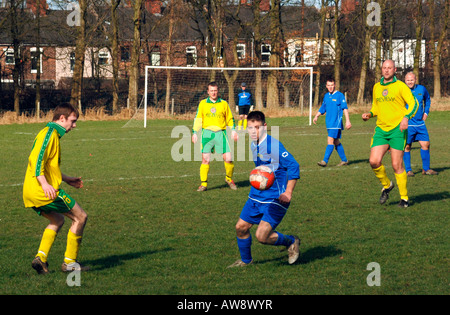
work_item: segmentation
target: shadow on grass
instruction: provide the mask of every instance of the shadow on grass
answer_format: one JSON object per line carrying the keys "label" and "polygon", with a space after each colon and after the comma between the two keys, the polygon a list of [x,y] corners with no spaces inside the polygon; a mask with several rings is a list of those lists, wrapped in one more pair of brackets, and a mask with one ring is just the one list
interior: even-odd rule
{"label": "shadow on grass", "polygon": [[[341,256],[343,252],[339,249],[332,245],[328,246],[319,246],[306,250],[308,251],[302,252],[300,245],[300,256],[298,260],[294,265],[302,264],[308,264],[314,261],[323,259],[328,257],[337,256]],[[279,261],[285,264],[286,257],[285,256],[279,257],[273,259],[260,261],[256,262],[259,264],[263,264],[269,262],[275,261]],[[286,255],[287,255],[287,251],[283,251]]]}
{"label": "shadow on grass", "polygon": [[125,254],[119,255],[114,255],[101,258],[94,260],[89,260],[83,261],[83,264],[90,267],[91,270],[98,271],[116,267],[122,265],[125,261],[137,259],[150,255],[167,252],[173,250],[172,248],[166,248],[161,250],[151,250]]}

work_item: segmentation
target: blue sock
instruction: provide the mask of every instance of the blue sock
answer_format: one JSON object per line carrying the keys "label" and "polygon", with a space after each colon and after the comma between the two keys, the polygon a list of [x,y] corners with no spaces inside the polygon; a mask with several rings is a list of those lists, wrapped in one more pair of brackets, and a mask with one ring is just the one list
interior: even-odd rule
{"label": "blue sock", "polygon": [[343,162],[347,162],[347,160],[344,149],[341,143],[335,147],[340,157]]}
{"label": "blue sock", "polygon": [[324,161],[327,163],[328,163],[330,157],[334,149],[334,145],[327,145],[325,153],[323,160]]}
{"label": "blue sock", "polygon": [[411,164],[411,156],[410,152],[404,152],[403,160],[404,162],[406,172],[412,171]]}
{"label": "blue sock", "polygon": [[430,168],[430,155],[429,150],[425,150],[421,149],[420,153],[421,153],[422,162],[422,166],[424,171],[428,171]]}
{"label": "blue sock", "polygon": [[283,245],[287,247],[291,245],[294,241],[295,240],[293,236],[289,235],[285,235],[280,233],[276,231],[275,232],[278,236],[276,243],[274,245],[276,246]]}
{"label": "blue sock", "polygon": [[252,260],[251,250],[252,238],[250,233],[250,237],[246,239],[243,239],[237,238],[237,242],[241,257],[241,260],[245,263],[247,264],[251,262]]}

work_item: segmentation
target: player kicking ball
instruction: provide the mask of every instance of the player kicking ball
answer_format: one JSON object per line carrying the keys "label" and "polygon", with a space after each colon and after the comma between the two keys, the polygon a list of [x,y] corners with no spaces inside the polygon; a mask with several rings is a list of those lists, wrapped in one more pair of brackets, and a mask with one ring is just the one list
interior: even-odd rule
{"label": "player kicking ball", "polygon": [[67,236],[67,244],[61,271],[70,272],[75,270],[86,271],[89,267],[82,266],[77,262],[77,258],[85,225],[87,221],[87,215],[77,202],[60,187],[62,181],[76,188],[83,188],[83,183],[80,177],[71,177],[61,173],[60,166],[60,138],[71,130],[75,128],[79,114],[77,110],[68,103],[57,106],[54,112],[53,121],[48,123],[36,136],[28,162],[23,189],[23,198],[25,207],[33,208],[37,214],[48,219],[49,223],[44,231],[37,254],[32,262],[32,268],[36,270],[38,274],[45,274],[49,273],[47,260],[51,248],[57,235],[64,223],[64,216],[71,219],[72,223]]}
{"label": "player kicking ball", "polygon": [[293,264],[298,260],[300,240],[297,236],[281,234],[275,230],[282,220],[288,210],[296,183],[300,177],[299,170],[299,165],[292,155],[285,149],[281,142],[267,134],[267,125],[265,121],[265,115],[259,111],[253,111],[247,116],[248,123],[247,128],[251,141],[251,150],[256,167],[262,165],[270,167],[275,172],[275,182],[268,190],[259,190],[252,187],[247,201],[243,208],[236,226],[237,242],[241,258],[228,267],[242,267],[251,264],[253,260],[251,252],[252,238],[250,230],[253,225],[258,224],[255,236],[260,243],[268,245],[285,246],[288,250],[288,264]]}

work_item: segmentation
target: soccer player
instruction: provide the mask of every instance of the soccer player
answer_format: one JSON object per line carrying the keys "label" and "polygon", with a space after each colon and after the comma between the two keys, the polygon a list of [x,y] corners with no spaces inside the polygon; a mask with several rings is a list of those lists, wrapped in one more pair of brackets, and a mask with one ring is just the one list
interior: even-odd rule
{"label": "soccer player", "polygon": [[[390,60],[386,60],[382,66],[382,72],[383,76],[380,82],[375,84],[373,91],[373,100],[372,107],[369,113],[362,114],[362,119],[366,121],[373,117],[377,117],[377,123],[371,144],[371,151],[369,161],[373,171],[376,176],[380,181],[383,187],[379,202],[383,205],[389,197],[389,192],[394,188],[394,184],[387,176],[385,168],[381,161],[390,146],[391,160],[401,199],[398,207],[409,207],[409,200],[407,192],[407,175],[403,165],[403,153],[405,148],[407,135],[408,121],[416,114],[418,107],[418,102],[406,84],[398,80],[395,75],[396,69],[394,61]],[[411,104],[409,110],[406,104]]]}
{"label": "soccer player", "polygon": [[252,105],[252,96],[250,92],[246,91],[246,84],[244,81],[241,85],[241,93],[238,94],[239,119],[238,124],[238,130],[245,130],[247,127],[247,117],[249,112]]}
{"label": "soccer player", "polygon": [[411,166],[411,149],[412,143],[418,141],[421,147],[420,153],[422,160],[422,174],[427,175],[438,175],[438,173],[430,168],[430,138],[426,127],[425,122],[429,114],[431,101],[429,93],[425,87],[416,83],[416,77],[413,72],[409,72],[405,77],[405,82],[412,92],[418,101],[419,105],[416,115],[409,120],[408,131],[408,136],[403,159],[404,161],[406,171],[408,176],[410,177],[414,176]]}
{"label": "soccer player", "polygon": [[88,267],[83,267],[77,262],[77,258],[87,217],[86,213],[76,201],[60,187],[62,181],[76,188],[83,188],[81,177],[71,177],[61,173],[60,166],[61,151],[60,144],[60,138],[76,127],[76,123],[79,116],[78,111],[69,104],[60,104],[54,111],[53,121],[48,123],[45,128],[40,131],[36,137],[29,158],[23,188],[23,198],[25,207],[33,208],[37,214],[49,220],[49,224],[44,231],[37,254],[32,262],[32,267],[40,274],[48,274],[48,256],[57,234],[63,225],[65,216],[73,221],[68,233],[66,249],[62,266],[62,271],[88,270]]}
{"label": "soccer player", "polygon": [[327,144],[323,160],[317,163],[319,166],[326,167],[334,148],[337,152],[342,161],[337,166],[349,165],[343,146],[340,141],[341,136],[341,132],[343,129],[343,122],[342,118],[344,113],[346,120],[346,129],[350,129],[352,125],[350,121],[347,104],[344,94],[335,90],[335,81],[333,78],[329,78],[326,83],[326,87],[329,92],[325,94],[321,108],[318,111],[313,120],[315,125],[319,116],[326,114],[326,125],[328,133]]}
{"label": "soccer player", "polygon": [[272,168],[275,174],[275,183],[267,190],[261,191],[252,187],[247,201],[242,210],[236,226],[237,243],[241,258],[228,267],[242,267],[252,263],[251,245],[252,241],[250,230],[255,223],[258,227],[255,234],[258,241],[263,244],[278,246],[285,246],[288,250],[288,260],[289,264],[295,263],[299,256],[300,239],[296,236],[283,234],[275,231],[288,210],[296,183],[300,176],[299,165],[292,155],[285,149],[282,143],[267,134],[267,127],[264,114],[259,111],[253,111],[248,116],[248,131],[251,142],[251,149],[256,166],[264,165]]}
{"label": "soccer player", "polygon": [[207,92],[209,96],[207,99],[202,100],[199,104],[196,116],[194,120],[193,129],[192,142],[195,143],[198,141],[198,132],[202,129],[201,135],[202,143],[202,163],[200,169],[200,174],[201,184],[196,191],[207,191],[207,182],[210,165],[210,158],[213,150],[222,153],[226,174],[225,181],[233,191],[238,189],[232,178],[234,169],[234,165],[228,140],[226,133],[226,128],[229,127],[232,129],[232,138],[237,142],[238,136],[235,130],[234,119],[233,115],[227,102],[218,96],[218,86],[216,82],[209,83]]}

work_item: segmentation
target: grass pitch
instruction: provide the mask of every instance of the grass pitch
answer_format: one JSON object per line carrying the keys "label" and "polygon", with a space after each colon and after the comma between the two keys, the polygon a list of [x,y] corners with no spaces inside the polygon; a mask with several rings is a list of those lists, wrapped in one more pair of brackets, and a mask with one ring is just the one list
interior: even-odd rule
{"label": "grass pitch", "polygon": [[[240,189],[232,192],[224,182],[223,162],[213,161],[211,165],[208,192],[197,193],[200,161],[173,161],[170,150],[180,138],[170,138],[173,127],[180,125],[191,127],[192,121],[150,121],[148,128],[122,128],[124,121],[96,122],[80,121],[77,128],[62,138],[62,171],[69,175],[83,176],[85,187],[77,190],[63,183],[62,187],[85,209],[89,217],[79,257],[80,262],[91,266],[92,271],[81,274],[81,286],[69,287],[66,282],[67,275],[60,272],[70,220],[66,222],[51,251],[49,261],[51,273],[46,276],[38,276],[30,266],[47,221],[22,205],[22,185],[29,153],[35,136],[45,124],[1,125],[0,130],[1,165],[0,171],[0,294],[187,294],[191,295],[210,294],[228,295],[309,294],[449,294],[449,154],[448,131],[450,112],[433,112],[427,124],[431,139],[431,167],[441,173],[437,176],[422,176],[419,144],[413,144],[412,163],[416,176],[407,180],[411,206],[406,209],[398,209],[399,195],[396,187],[383,207],[378,204],[381,186],[368,165],[369,145],[375,124],[374,118],[365,124],[358,115],[351,115],[352,129],[344,132],[342,141],[351,165],[339,168],[334,166],[339,162],[337,152],[333,153],[328,167],[320,168],[315,164],[322,159],[326,144],[326,132],[323,119],[315,126],[308,126],[308,118],[268,118],[268,126],[279,126],[279,138],[300,163],[301,177],[295,190],[291,206],[278,229],[281,233],[296,234],[302,239],[300,260],[294,265],[288,265],[286,252],[280,252],[278,247],[260,245],[254,236],[252,250],[255,263],[247,268],[227,269],[239,256],[235,238],[234,226],[250,189],[248,175],[254,164],[248,159],[236,162],[234,179]],[[368,286],[367,279],[371,272],[367,267],[370,262],[377,262],[381,268],[380,286]],[[384,161],[391,181],[394,176],[388,155]]]}

